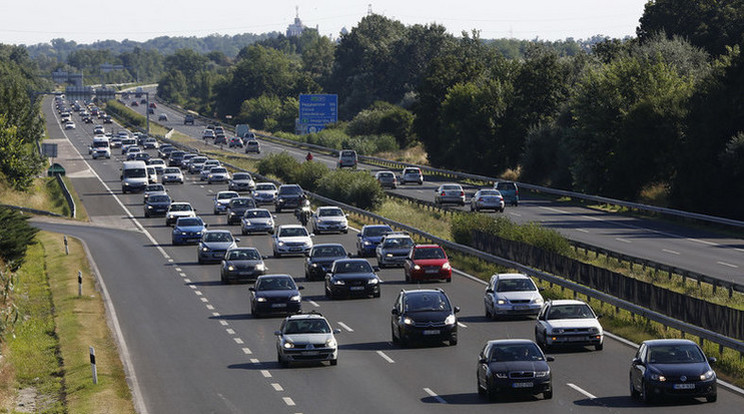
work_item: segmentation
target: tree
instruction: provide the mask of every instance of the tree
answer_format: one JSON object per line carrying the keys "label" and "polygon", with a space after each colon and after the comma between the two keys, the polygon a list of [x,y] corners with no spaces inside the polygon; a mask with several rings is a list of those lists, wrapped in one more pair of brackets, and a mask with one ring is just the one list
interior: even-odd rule
{"label": "tree", "polygon": [[179,49],[174,54],[170,55],[165,58],[164,70],[168,71],[168,72],[176,70],[182,72],[187,79],[193,79],[197,72],[205,70],[208,61],[207,57],[203,56],[191,49]]}
{"label": "tree", "polygon": [[30,216],[21,214],[18,211],[7,208],[0,208],[0,235],[0,258],[10,267],[11,271],[16,271],[23,263],[26,251],[28,246],[33,243],[34,237],[39,230],[33,227],[27,222]]}

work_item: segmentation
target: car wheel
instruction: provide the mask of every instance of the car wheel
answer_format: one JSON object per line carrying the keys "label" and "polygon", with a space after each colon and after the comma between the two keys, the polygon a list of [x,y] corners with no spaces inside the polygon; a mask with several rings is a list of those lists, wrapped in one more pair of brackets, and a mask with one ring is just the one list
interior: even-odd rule
{"label": "car wheel", "polygon": [[456,346],[458,344],[458,340],[457,336],[452,336],[448,341],[450,346]]}
{"label": "car wheel", "polygon": [[332,359],[334,360],[330,360],[330,365],[333,366],[337,366],[338,362],[338,359]]}
{"label": "car wheel", "polygon": [[224,275],[221,275],[221,284],[227,284],[227,280],[225,279]]}
{"label": "car wheel", "polygon": [[546,399],[552,399],[553,395],[553,393],[552,389],[549,391],[547,391],[543,392],[543,398]]}
{"label": "car wheel", "polygon": [[275,211],[276,213],[280,213],[281,212],[281,208],[277,207],[276,206]]}
{"label": "car wheel", "polygon": [[[406,272],[405,273],[405,281],[406,283],[410,283],[411,281],[410,273]],[[381,265],[380,267],[382,267]]]}
{"label": "car wheel", "polygon": [[710,403],[718,401],[717,400],[717,394],[718,393],[706,396],[706,401]]}
{"label": "car wheel", "polygon": [[476,375],[476,379],[477,391],[478,395],[481,396],[481,397],[486,395],[486,391],[485,389],[481,387],[480,381],[478,375]]}
{"label": "car wheel", "polygon": [[486,393],[488,398],[490,401],[494,401],[498,399],[498,394],[495,388],[496,387],[489,386],[487,382],[487,384]]}
{"label": "car wheel", "polygon": [[630,395],[632,399],[637,400],[640,398],[640,394],[635,388],[632,382],[632,378],[629,382]]}
{"label": "car wheel", "polygon": [[276,250],[275,252],[274,250],[273,255],[275,258],[279,258],[281,257],[280,252],[279,254]]}
{"label": "car wheel", "polygon": [[640,396],[640,400],[644,402],[645,403],[649,403],[652,401],[652,397],[649,393],[648,387],[646,386],[645,381],[642,381],[641,386]]}
{"label": "car wheel", "polygon": [[243,229],[241,229],[241,233],[243,236],[247,235],[247,232]]}
{"label": "car wheel", "polygon": [[487,305],[484,305],[485,311],[485,317],[490,320],[492,317],[491,313]]}
{"label": "car wheel", "polygon": [[277,353],[277,361],[280,365],[281,366],[286,368],[289,364],[288,361],[284,360],[279,353],[278,351]]}
{"label": "car wheel", "polygon": [[380,298],[381,296],[381,292],[377,292],[375,293],[374,293],[373,297],[376,298]]}
{"label": "car wheel", "polygon": [[603,350],[603,344],[600,343],[600,344],[595,345],[595,349],[596,351],[600,351]]}
{"label": "car wheel", "polygon": [[540,345],[544,352],[548,352],[550,350],[550,346],[548,345],[547,340],[545,334],[543,334],[541,343]]}
{"label": "car wheel", "polygon": [[325,297],[330,299],[332,295],[331,294],[327,286],[326,285],[324,289],[325,295]]}
{"label": "car wheel", "polygon": [[499,209],[499,212],[502,213],[504,212],[504,208],[503,207]]}
{"label": "car wheel", "polygon": [[205,263],[204,262],[200,256],[198,259],[198,263],[201,264]]}
{"label": "car wheel", "polygon": [[445,280],[446,283],[450,283],[452,282],[452,278],[451,277],[446,279]]}
{"label": "car wheel", "polygon": [[391,325],[391,342],[394,344],[399,344],[399,338],[395,336],[395,330]]}

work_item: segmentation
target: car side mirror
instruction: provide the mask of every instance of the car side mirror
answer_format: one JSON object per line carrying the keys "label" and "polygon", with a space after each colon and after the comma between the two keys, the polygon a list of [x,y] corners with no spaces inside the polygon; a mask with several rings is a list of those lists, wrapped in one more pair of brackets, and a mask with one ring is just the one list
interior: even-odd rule
{"label": "car side mirror", "polygon": [[262,260],[265,260],[269,258],[269,256],[265,255],[263,255],[261,256]]}
{"label": "car side mirror", "polygon": [[540,287],[539,286],[538,291],[543,292],[541,291],[545,291],[545,288],[544,287]]}
{"label": "car side mirror", "polygon": [[209,226],[209,224],[205,223],[204,226],[206,228],[210,227]]}
{"label": "car side mirror", "polygon": [[399,312],[397,308],[393,308],[391,312],[392,314],[393,315],[397,315],[395,316],[399,315]]}
{"label": "car side mirror", "polygon": [[278,330],[274,332],[274,335],[279,336],[283,335],[282,334],[282,332]]}
{"label": "car side mirror", "polygon": [[123,180],[123,175],[120,175],[120,180]]}
{"label": "car side mirror", "polygon": [[709,364],[713,365],[714,364],[717,362],[717,358],[713,357],[709,357],[708,360]]}
{"label": "car side mirror", "polygon": [[459,306],[455,306],[454,311],[456,313],[460,312],[461,308]]}
{"label": "car side mirror", "polygon": [[310,237],[315,237],[315,235],[316,234],[312,233],[311,232]]}
{"label": "car side mirror", "polygon": [[546,360],[547,362],[551,362],[555,361],[555,358],[552,356],[546,356]]}
{"label": "car side mirror", "polygon": [[347,252],[347,257],[352,258],[353,256],[354,255],[350,252]]}
{"label": "car side mirror", "polygon": [[632,365],[643,365],[643,364],[640,358],[634,358],[632,361]]}
{"label": "car side mirror", "polygon": [[253,287],[249,287],[249,291],[254,292],[255,292],[255,288]]}
{"label": "car side mirror", "polygon": [[486,289],[486,293],[494,293],[493,289],[489,287],[489,288]]}
{"label": "car side mirror", "polygon": [[337,328],[333,330],[333,333],[336,335],[341,333],[342,331],[339,329]]}
{"label": "car side mirror", "polygon": [[296,289],[300,290],[304,290],[304,286],[300,285],[296,287],[298,288]]}
{"label": "car side mirror", "polygon": [[598,319],[602,318],[604,316],[601,314],[597,314],[596,317]]}
{"label": "car side mirror", "polygon": [[488,363],[488,360],[485,358],[479,358],[478,362],[482,364]]}
{"label": "car side mirror", "polygon": [[379,266],[373,266],[373,271],[375,272],[379,272],[380,270]]}
{"label": "car side mirror", "polygon": [[235,240],[234,238],[235,242],[240,242],[240,238],[235,238]]}

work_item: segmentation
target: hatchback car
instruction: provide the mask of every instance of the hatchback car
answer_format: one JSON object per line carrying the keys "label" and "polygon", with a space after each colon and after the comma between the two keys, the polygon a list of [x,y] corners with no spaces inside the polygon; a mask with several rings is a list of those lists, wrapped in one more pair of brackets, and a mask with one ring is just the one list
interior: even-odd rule
{"label": "hatchback car", "polygon": [[465,205],[465,193],[461,185],[457,184],[444,184],[439,186],[435,192],[434,203],[440,206],[446,203],[451,204],[457,204],[463,206]]}
{"label": "hatchback car", "polygon": [[690,398],[704,397],[709,402],[715,402],[717,398],[717,375],[710,366],[716,362],[716,358],[707,358],[701,348],[693,341],[682,339],[659,339],[645,341],[640,345],[631,363],[629,378],[630,397],[642,400],[647,403],[661,397]]}
{"label": "hatchback car", "polygon": [[339,157],[337,163],[337,167],[340,169],[345,167],[350,168],[356,168],[357,166],[358,159],[356,151],[352,150],[341,150],[339,153]]}
{"label": "hatchback car", "polygon": [[334,261],[347,258],[348,254],[342,244],[334,243],[327,243],[323,244],[316,244],[310,251],[305,261],[305,278],[308,280],[323,280],[326,274],[331,268]]}
{"label": "hatchback car", "polygon": [[297,286],[291,276],[286,274],[276,274],[272,275],[263,275],[258,277],[253,287],[248,288],[251,292],[251,312],[254,317],[258,318],[270,314],[291,314],[300,313],[301,309],[301,295],[299,291],[304,288],[301,286]]}
{"label": "hatchback car", "polygon": [[234,191],[252,191],[255,187],[255,183],[252,177],[249,173],[245,172],[236,172],[231,178],[228,183],[228,189]]}
{"label": "hatchback car", "polygon": [[253,197],[257,204],[274,204],[277,196],[277,188],[274,183],[266,182],[256,183],[253,193]]}
{"label": "hatchback car", "polygon": [[256,208],[255,202],[252,198],[248,197],[237,197],[230,199],[226,209],[227,225],[240,224],[245,212],[249,209]]}
{"label": "hatchback car", "polygon": [[325,293],[326,297],[333,299],[340,297],[380,297],[380,287],[381,281],[375,272],[380,269],[373,268],[366,259],[358,258],[349,258],[334,261],[329,272],[325,276]]}
{"label": "hatchback car", "polygon": [[511,273],[493,274],[485,290],[484,299],[485,313],[486,317],[494,319],[505,316],[530,316],[537,315],[543,307],[544,300],[538,288],[530,277],[524,274]]}
{"label": "hatchback car", "polygon": [[155,216],[164,216],[167,212],[172,201],[169,195],[165,193],[156,193],[149,196],[145,204],[144,209],[144,216],[147,218]]}
{"label": "hatchback car", "polygon": [[323,206],[317,208],[317,209],[311,218],[311,222],[314,233],[319,234],[322,232],[333,232],[348,233],[348,222],[347,217],[341,208],[333,206]]}
{"label": "hatchback car", "polygon": [[150,195],[158,193],[163,193],[167,192],[166,188],[161,184],[148,184],[144,189],[144,197],[143,202],[146,203]]}
{"label": "hatchback car", "polygon": [[403,169],[400,180],[400,184],[406,184],[410,182],[420,184],[418,185],[423,185],[424,179],[423,174],[420,168],[416,167],[408,167]]}
{"label": "hatchback car", "polygon": [[201,264],[211,262],[219,262],[223,260],[227,251],[237,247],[237,243],[240,239],[235,239],[229,230],[206,230],[203,234],[197,249],[198,263]]}
{"label": "hatchback car", "polygon": [[163,184],[170,183],[175,183],[184,184],[184,178],[180,168],[174,167],[169,167],[164,169],[163,173],[161,176],[161,181]]}
{"label": "hatchback car", "polygon": [[299,207],[304,197],[304,192],[300,186],[296,184],[286,184],[280,186],[277,193],[275,204],[275,212],[280,213],[282,209],[293,209]]}
{"label": "hatchback car", "polygon": [[389,233],[384,235],[376,249],[376,255],[379,268],[390,267],[402,267],[414,245],[413,241],[409,235],[398,233]]}
{"label": "hatchback car", "polygon": [[501,193],[506,203],[513,206],[518,206],[519,202],[519,192],[518,187],[516,183],[511,181],[498,181],[494,183],[493,188]]}
{"label": "hatchback car", "polygon": [[207,157],[201,156],[196,156],[191,159],[188,165],[188,169],[189,173],[194,174],[200,173],[203,166],[206,161],[208,160]]}
{"label": "hatchback car", "polygon": [[174,227],[172,231],[172,244],[175,245],[198,243],[207,227],[200,217],[183,217],[177,219]]}
{"label": "hatchback car", "polygon": [[500,395],[513,395],[517,393],[532,395],[542,394],[544,399],[551,399],[553,395],[551,370],[547,362],[554,361],[553,357],[545,356],[539,347],[532,341],[521,339],[489,340],[479,354],[477,366],[477,387],[479,395],[495,399]]}
{"label": "hatchback car", "polygon": [[375,179],[377,180],[381,187],[386,188],[396,189],[398,185],[397,178],[393,172],[389,171],[378,171],[375,175]]}
{"label": "hatchback car", "polygon": [[156,139],[154,138],[147,138],[143,143],[143,148],[148,149],[158,149],[159,145]]}
{"label": "hatchback car", "polygon": [[505,205],[504,198],[498,190],[488,189],[483,189],[477,191],[471,199],[470,207],[470,211],[492,210],[502,212],[504,211]]}
{"label": "hatchback car", "polygon": [[453,307],[449,298],[442,289],[423,289],[419,290],[402,290],[396,299],[392,312],[391,320],[392,342],[406,347],[414,342],[440,342],[447,341],[452,347],[458,343],[457,331],[457,319],[456,314],[460,311],[460,307]]}
{"label": "hatchback car", "polygon": [[546,302],[538,315],[535,330],[535,340],[546,351],[554,347],[573,347],[594,346],[597,351],[603,350],[603,329],[597,316],[589,305],[582,301],[576,300],[555,300]]}
{"label": "hatchback car", "polygon": [[231,176],[227,169],[223,167],[215,167],[210,169],[207,179],[208,184],[219,183],[224,183],[230,180]]}
{"label": "hatchback car", "polygon": [[241,138],[237,137],[232,137],[231,139],[230,137],[228,144],[229,148],[238,147],[243,148],[243,142]]}
{"label": "hatchback car", "polygon": [[277,362],[282,366],[288,366],[293,362],[318,362],[327,361],[332,365],[337,365],[338,359],[338,345],[334,335],[341,333],[339,329],[333,330],[327,320],[321,315],[317,313],[311,313],[289,316],[283,321],[279,330],[275,332],[276,338]]}
{"label": "hatchback car", "polygon": [[241,196],[237,192],[233,191],[219,191],[213,198],[213,214],[217,215],[226,211],[229,203],[231,199],[236,198]]}
{"label": "hatchback car", "polygon": [[185,217],[196,217],[196,213],[188,202],[173,202],[170,206],[168,211],[166,214],[166,225],[171,226],[180,218]]}
{"label": "hatchback car", "polygon": [[437,245],[416,245],[411,250],[404,264],[404,272],[406,282],[429,280],[443,280],[450,283],[452,279],[452,269],[447,256],[443,248]]}
{"label": "hatchback car", "polygon": [[241,232],[244,236],[250,233],[263,232],[270,234],[274,234],[275,218],[267,209],[253,208],[245,211],[241,220]]}
{"label": "hatchback car", "polygon": [[202,139],[214,139],[216,135],[215,136],[215,132],[211,129],[205,129],[202,134]]}
{"label": "hatchback car", "polygon": [[259,142],[258,141],[254,139],[249,139],[251,140],[246,140],[245,145],[245,153],[255,153],[260,154],[261,151]]}
{"label": "hatchback car", "polygon": [[221,283],[225,284],[234,281],[252,281],[265,273],[267,269],[263,260],[264,259],[256,248],[250,247],[239,247],[228,250],[221,264]]}
{"label": "hatchback car", "polygon": [[309,252],[313,245],[312,237],[304,226],[300,225],[280,225],[273,236],[273,251],[274,257],[279,257],[284,254],[298,254],[303,255]]}
{"label": "hatchback car", "polygon": [[374,256],[376,247],[380,242],[383,235],[394,232],[389,225],[365,225],[357,235],[356,245],[357,249],[357,255],[361,257]]}

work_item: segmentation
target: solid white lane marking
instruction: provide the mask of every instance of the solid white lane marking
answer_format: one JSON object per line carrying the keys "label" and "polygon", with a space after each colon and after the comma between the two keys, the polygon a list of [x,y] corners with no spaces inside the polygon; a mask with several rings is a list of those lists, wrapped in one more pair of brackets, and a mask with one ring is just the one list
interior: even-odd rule
{"label": "solid white lane marking", "polygon": [[314,301],[312,300],[308,300],[306,301],[315,307],[320,307],[320,305]]}
{"label": "solid white lane marking", "polygon": [[615,238],[615,240],[626,243],[631,244],[629,243],[633,243],[630,240],[621,238]]}
{"label": "solid white lane marking", "polygon": [[384,359],[389,363],[395,363],[395,361],[383,352],[378,350],[379,351],[376,351],[377,354]]}
{"label": "solid white lane marking", "polygon": [[271,386],[275,389],[273,390],[280,392],[278,391],[283,391],[283,389],[281,385],[277,383],[272,383]]}
{"label": "solid white lane marking", "polygon": [[339,327],[340,326],[349,332],[354,332],[354,330],[347,325],[342,322],[338,322]]}
{"label": "solid white lane marking", "polygon": [[596,399],[596,395],[595,397],[594,395],[571,383],[567,383],[567,385],[585,396],[590,399]]}
{"label": "solid white lane marking", "polygon": [[214,306],[210,304],[207,304],[206,307],[209,310],[214,310]]}
{"label": "solid white lane marking", "polygon": [[582,215],[581,217],[589,220],[598,221],[603,221],[603,219],[591,216]]}
{"label": "solid white lane marking", "polygon": [[424,388],[424,391],[429,395],[442,404],[447,404],[447,402],[445,400],[430,389],[428,388]]}
{"label": "solid white lane marking", "polygon": [[732,268],[738,268],[739,266],[732,264],[720,261],[718,261],[717,264],[718,264]]}
{"label": "solid white lane marking", "polygon": [[219,321],[221,325],[226,326],[228,325],[228,322],[224,320],[221,320]]}
{"label": "solid white lane marking", "polygon": [[740,248],[735,248],[734,250],[741,252],[744,252],[744,249]]}
{"label": "solid white lane marking", "polygon": [[235,334],[235,331],[233,329],[229,328],[227,328],[226,331],[228,334],[233,335]]}
{"label": "solid white lane marking", "polygon": [[243,348],[242,349],[243,353],[247,355],[251,355],[252,353],[252,352],[249,348],[245,347]]}
{"label": "solid white lane marking", "polygon": [[262,370],[260,371],[263,376],[263,377],[268,378],[272,377],[271,373],[267,370]]}
{"label": "solid white lane marking", "polygon": [[244,344],[244,341],[240,338],[233,338],[234,340],[237,344],[242,344],[240,345]]}
{"label": "solid white lane marking", "polygon": [[296,405],[292,399],[288,397],[283,397],[283,400],[287,406],[294,406]]}
{"label": "solid white lane marking", "polygon": [[457,324],[458,326],[463,328],[467,328],[467,325],[464,324],[460,322],[457,322]]}
{"label": "solid white lane marking", "polygon": [[712,246],[718,246],[718,244],[716,243],[704,240],[692,238],[685,238],[685,240],[686,240],[702,244],[704,244]]}
{"label": "solid white lane marking", "polygon": [[662,251],[668,253],[678,255],[680,255],[680,253],[676,251],[667,249],[662,249]]}
{"label": "solid white lane marking", "polygon": [[568,212],[560,210],[555,208],[542,206],[538,208],[540,208],[548,211],[555,212],[563,214],[568,214]]}
{"label": "solid white lane marking", "polygon": [[508,212],[508,214],[509,214],[516,217],[522,217],[522,214],[513,212]]}
{"label": "solid white lane marking", "polygon": [[584,233],[589,233],[589,231],[588,230],[579,228],[580,229],[576,229],[576,231]]}

